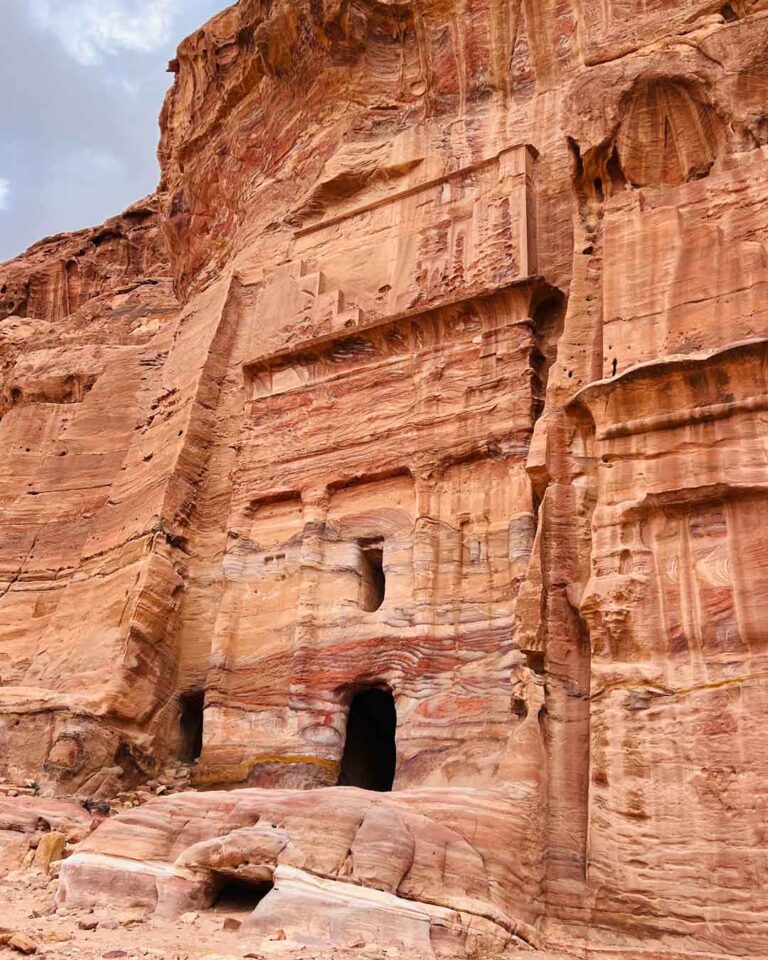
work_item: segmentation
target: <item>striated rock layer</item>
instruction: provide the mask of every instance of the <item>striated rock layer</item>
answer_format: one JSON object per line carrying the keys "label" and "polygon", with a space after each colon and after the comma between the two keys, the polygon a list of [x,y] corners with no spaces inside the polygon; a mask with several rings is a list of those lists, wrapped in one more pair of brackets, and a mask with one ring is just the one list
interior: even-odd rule
{"label": "striated rock layer", "polygon": [[768,936],[768,677],[766,500],[768,485],[768,3],[758,0],[337,0],[240,0],[180,45],[161,121],[159,192],[97,229],[43,241],[0,270],[0,777],[35,781],[45,794],[103,797],[166,773],[193,788],[106,821],[62,865],[59,902],[84,908],[108,900],[171,915],[209,906],[234,881],[262,898],[241,930],[247,944],[279,931],[292,943],[322,950],[347,948],[356,937],[418,955],[472,956],[533,946],[583,957],[763,957]]}

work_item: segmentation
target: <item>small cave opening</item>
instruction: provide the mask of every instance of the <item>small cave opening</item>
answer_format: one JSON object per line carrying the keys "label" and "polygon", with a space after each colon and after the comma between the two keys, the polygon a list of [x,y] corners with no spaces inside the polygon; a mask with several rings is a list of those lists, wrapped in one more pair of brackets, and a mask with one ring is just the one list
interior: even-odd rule
{"label": "small cave opening", "polygon": [[218,878],[219,885],[212,906],[215,911],[230,913],[251,913],[273,888],[273,880],[256,880],[235,876],[221,874]]}
{"label": "small cave opening", "polygon": [[338,782],[339,786],[353,786],[380,792],[392,791],[397,760],[396,741],[397,715],[392,693],[387,689],[369,688],[357,693],[351,700],[348,717],[345,743]]}
{"label": "small cave opening", "polygon": [[205,698],[205,691],[192,691],[181,695],[180,700],[180,715],[179,720],[181,737],[180,758],[183,762],[191,763],[195,762],[200,758],[203,747],[204,706]]}
{"label": "small cave opening", "polygon": [[367,612],[374,612],[380,608],[384,602],[386,590],[386,577],[383,564],[384,558],[383,539],[377,539],[360,543],[362,558],[362,595],[361,608]]}
{"label": "small cave opening", "polygon": [[729,23],[737,22],[740,18],[730,3],[727,3],[721,8],[720,13],[724,20]]}
{"label": "small cave opening", "polygon": [[535,673],[542,676],[546,675],[545,656],[544,652],[534,651],[524,651],[527,666]]}

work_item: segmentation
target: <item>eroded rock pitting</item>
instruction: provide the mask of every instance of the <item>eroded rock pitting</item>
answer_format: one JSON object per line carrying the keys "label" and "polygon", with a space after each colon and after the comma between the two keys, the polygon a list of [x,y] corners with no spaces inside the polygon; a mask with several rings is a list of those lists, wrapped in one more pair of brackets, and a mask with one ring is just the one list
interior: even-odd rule
{"label": "eroded rock pitting", "polygon": [[[225,889],[254,903],[239,933],[244,949],[282,933],[288,948],[337,953],[367,944],[416,956],[471,956],[549,949],[577,958],[762,957],[768,933],[766,818],[766,443],[768,308],[768,6],[764,1],[438,0],[239,1],[181,43],[161,120],[159,191],[101,227],[44,241],[0,269],[0,776],[34,794],[108,801],[150,781],[179,790],[105,820],[61,864],[60,907],[130,905],[166,918],[213,907]],[[9,858],[28,857],[35,797],[17,799],[27,818],[0,829]]]}

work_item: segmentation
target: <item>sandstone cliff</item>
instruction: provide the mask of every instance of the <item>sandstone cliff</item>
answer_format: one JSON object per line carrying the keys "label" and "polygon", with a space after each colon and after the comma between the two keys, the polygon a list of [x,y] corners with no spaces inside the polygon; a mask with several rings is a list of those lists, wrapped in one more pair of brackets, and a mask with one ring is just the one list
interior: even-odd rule
{"label": "sandstone cliff", "polygon": [[293,944],[341,950],[363,927],[369,940],[419,955],[470,955],[546,946],[579,957],[762,957],[768,941],[766,555],[768,292],[768,2],[692,0],[239,0],[180,45],[163,114],[159,192],[98,229],[43,242],[0,270],[0,527],[0,774],[52,793],[108,797],[163,773],[192,788],[106,822],[62,866],[60,904],[129,903],[170,915],[208,907],[231,880],[267,893],[242,930],[248,943],[279,927]]}

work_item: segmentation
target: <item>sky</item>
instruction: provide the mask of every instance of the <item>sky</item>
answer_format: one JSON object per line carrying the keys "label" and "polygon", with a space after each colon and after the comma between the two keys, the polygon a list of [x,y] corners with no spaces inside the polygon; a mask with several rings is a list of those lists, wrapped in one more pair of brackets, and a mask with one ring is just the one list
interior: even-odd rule
{"label": "sky", "polygon": [[8,260],[42,237],[98,224],[154,190],[159,178],[156,150],[159,133],[157,120],[164,94],[174,78],[165,71],[179,41],[229,4],[230,0],[0,0],[0,261]]}

